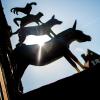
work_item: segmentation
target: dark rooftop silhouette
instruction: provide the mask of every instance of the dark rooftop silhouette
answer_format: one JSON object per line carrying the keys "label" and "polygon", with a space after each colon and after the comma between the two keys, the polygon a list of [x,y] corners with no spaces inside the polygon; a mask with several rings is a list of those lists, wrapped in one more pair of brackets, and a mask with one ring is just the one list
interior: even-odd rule
{"label": "dark rooftop silhouette", "polygon": [[94,97],[94,93],[99,93],[97,92],[99,89],[100,85],[99,83],[100,79],[99,75],[100,77],[100,64],[97,64],[97,65],[93,67],[78,74],[76,74],[72,76],[58,81],[49,85],[44,86],[40,88],[29,92],[24,94],[25,95],[22,95],[21,99],[26,100],[31,100],[35,99],[33,100],[42,99],[47,99],[47,97],[50,99],[55,99],[53,98],[59,99],[59,98],[63,100],[65,100],[70,97],[71,99],[72,97],[70,96],[76,95],[76,97],[80,94],[84,97]]}

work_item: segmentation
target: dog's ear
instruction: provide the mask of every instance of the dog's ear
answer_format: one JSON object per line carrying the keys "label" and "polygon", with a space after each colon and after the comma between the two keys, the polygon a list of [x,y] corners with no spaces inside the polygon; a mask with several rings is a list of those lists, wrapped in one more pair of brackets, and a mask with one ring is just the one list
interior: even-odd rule
{"label": "dog's ear", "polygon": [[53,14],[52,19],[55,19],[55,15],[54,16]]}

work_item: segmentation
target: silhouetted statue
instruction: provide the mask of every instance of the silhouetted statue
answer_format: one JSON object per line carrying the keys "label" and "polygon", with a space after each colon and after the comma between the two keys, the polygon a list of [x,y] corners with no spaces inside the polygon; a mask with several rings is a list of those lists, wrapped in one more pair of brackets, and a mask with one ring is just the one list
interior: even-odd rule
{"label": "silhouetted statue", "polygon": [[53,62],[58,59],[64,56],[68,61],[78,72],[80,71],[77,67],[76,63],[83,68],[83,66],[80,62],[73,54],[69,49],[70,44],[74,41],[82,42],[91,41],[91,37],[87,35],[85,35],[82,31],[78,30],[76,30],[76,20],[73,26],[73,28],[70,28],[64,31],[57,35],[49,41],[44,44],[41,48],[41,54],[39,54],[39,52],[40,48],[38,44],[31,45],[27,45],[23,44],[15,48],[13,52],[13,57],[14,55],[17,66],[17,70],[15,72],[15,78],[17,86],[18,86],[19,83],[24,72],[28,66],[29,64],[37,66],[41,66],[46,65]]}
{"label": "silhouetted statue", "polygon": [[30,14],[24,17],[20,18],[15,18],[14,21],[17,26],[19,26],[18,22],[16,21],[20,21],[20,27],[24,27],[24,26],[33,22],[36,22],[38,25],[39,27],[39,23],[43,23],[40,21],[40,19],[43,15],[44,14],[40,12],[36,15],[34,15]]}
{"label": "silhouetted statue", "polygon": [[32,5],[37,5],[37,3],[35,2],[30,2],[32,3],[27,3],[25,7],[16,7],[11,9],[11,13],[12,11],[13,13],[18,15],[18,11],[19,12],[29,15],[32,9]]}
{"label": "silhouetted statue", "polygon": [[56,17],[54,15],[50,20],[43,24],[39,26],[35,26],[23,27],[19,29],[14,33],[11,35],[18,34],[20,44],[22,44],[26,37],[26,36],[31,35],[47,35],[52,38],[52,35],[49,33],[51,33],[55,36],[56,36],[55,33],[50,29],[55,25],[63,23],[62,22],[54,18]]}

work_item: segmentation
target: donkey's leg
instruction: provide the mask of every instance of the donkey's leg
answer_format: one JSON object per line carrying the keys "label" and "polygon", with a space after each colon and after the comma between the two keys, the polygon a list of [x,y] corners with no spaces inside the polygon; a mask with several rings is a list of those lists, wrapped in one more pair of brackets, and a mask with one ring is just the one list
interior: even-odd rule
{"label": "donkey's leg", "polygon": [[80,71],[74,61],[66,54],[64,56],[68,61],[77,71],[79,74]]}
{"label": "donkey's leg", "polygon": [[84,69],[84,67],[81,63],[69,49],[67,52],[70,57],[83,69]]}
{"label": "donkey's leg", "polygon": [[28,64],[23,63],[25,62],[20,62],[22,63],[17,64],[17,66],[16,70],[14,74],[14,80],[15,90],[16,92],[20,92],[22,90],[19,90],[21,85],[21,79],[28,65]]}

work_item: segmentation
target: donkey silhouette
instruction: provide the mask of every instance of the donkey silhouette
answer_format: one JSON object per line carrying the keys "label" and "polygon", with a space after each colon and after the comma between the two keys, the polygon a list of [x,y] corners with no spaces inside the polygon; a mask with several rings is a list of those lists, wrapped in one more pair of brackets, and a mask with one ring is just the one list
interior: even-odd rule
{"label": "donkey silhouette", "polygon": [[32,5],[37,5],[37,3],[35,2],[30,2],[32,3],[27,3],[25,7],[16,7],[11,9],[11,13],[12,11],[13,13],[18,15],[18,11],[19,12],[29,15],[32,9]]}
{"label": "donkey silhouette", "polygon": [[55,36],[56,36],[55,33],[50,29],[55,25],[63,23],[62,22],[56,19],[55,18],[54,14],[51,19],[45,23],[39,26],[35,26],[23,27],[19,29],[14,33],[12,33],[12,35],[17,34],[18,34],[20,44],[21,43],[22,44],[26,37],[26,36],[31,35],[47,35],[52,38],[53,36],[49,33],[51,33]]}
{"label": "donkey silhouette", "polygon": [[40,19],[43,15],[44,14],[40,12],[36,15],[34,15],[30,14],[24,17],[20,18],[15,18],[14,21],[17,26],[19,26],[18,22],[16,21],[20,21],[20,27],[23,27],[28,24],[32,22],[36,22],[38,25],[39,27],[39,22],[42,23],[40,20]]}
{"label": "donkey silhouette", "polygon": [[[66,60],[68,60],[69,64],[70,63],[79,73],[80,71],[77,66],[76,64],[77,64],[83,68],[84,68],[80,61],[77,59],[69,49],[70,44],[74,41],[77,41],[81,43],[82,42],[91,41],[91,37],[87,35],[85,35],[82,31],[78,30],[76,30],[76,20],[72,28],[70,28],[60,33],[53,38],[49,41],[44,44],[41,48],[41,53],[39,56],[39,52],[40,48],[38,44],[31,45],[27,45],[23,44],[15,48],[13,52],[13,56],[15,57],[15,61],[17,65],[17,68],[14,75],[17,87],[20,82],[22,75],[23,77],[24,72],[28,66],[29,64],[37,66],[41,66],[46,65],[55,61],[64,56]],[[38,58],[39,57],[41,58]]]}

